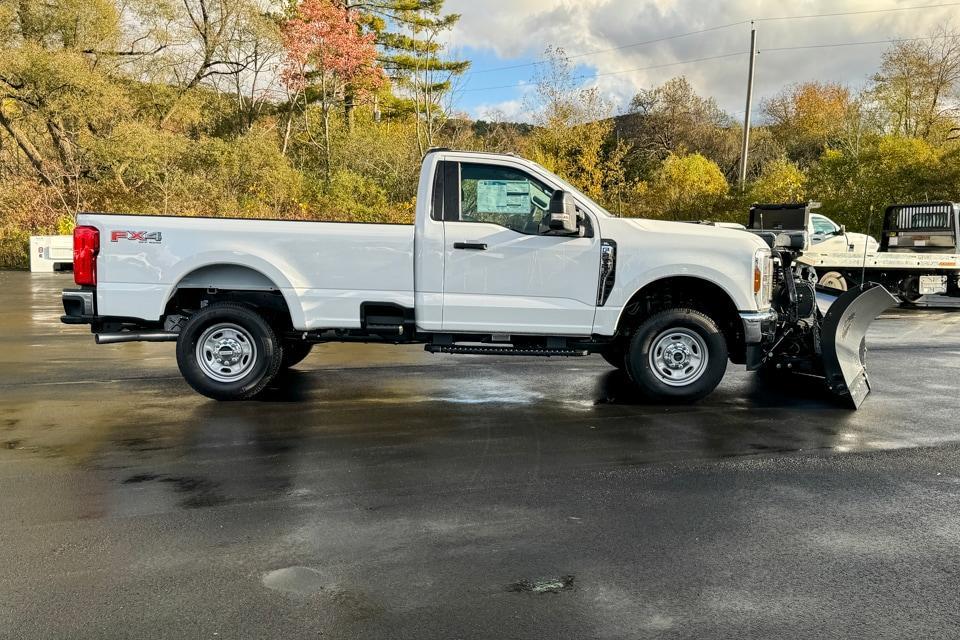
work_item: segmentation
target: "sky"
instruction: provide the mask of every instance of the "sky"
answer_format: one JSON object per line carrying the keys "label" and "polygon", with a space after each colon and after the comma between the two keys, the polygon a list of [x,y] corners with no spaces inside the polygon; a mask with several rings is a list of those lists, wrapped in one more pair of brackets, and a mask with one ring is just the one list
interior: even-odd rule
{"label": "sky", "polygon": [[[744,117],[751,21],[756,20],[758,48],[754,106],[789,84],[812,80],[837,82],[859,90],[879,67],[881,54],[891,43],[821,46],[930,36],[943,23],[960,29],[960,3],[937,0],[725,0],[446,0],[445,11],[463,15],[456,27],[445,36],[451,56],[472,61],[472,68],[459,81],[453,104],[454,110],[483,120],[530,121],[529,98],[530,82],[546,47],[560,46],[570,55],[585,88],[596,86],[620,114],[638,90],[656,86],[673,77],[684,75],[701,95],[712,96],[729,114]],[[911,10],[876,12],[876,10],[915,8]],[[808,16],[839,13],[854,14],[817,17]],[[670,39],[648,44],[636,44],[664,38]]]}

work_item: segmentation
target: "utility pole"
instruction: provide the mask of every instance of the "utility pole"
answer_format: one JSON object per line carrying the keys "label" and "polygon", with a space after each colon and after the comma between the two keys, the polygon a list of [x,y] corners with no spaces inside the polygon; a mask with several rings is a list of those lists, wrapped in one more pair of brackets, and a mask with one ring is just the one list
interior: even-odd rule
{"label": "utility pole", "polygon": [[745,191],[746,176],[748,168],[749,150],[751,124],[752,104],[756,57],[757,53],[756,49],[757,37],[756,29],[753,22],[751,22],[751,40],[745,116],[744,125],[742,150],[739,175],[740,191]]}

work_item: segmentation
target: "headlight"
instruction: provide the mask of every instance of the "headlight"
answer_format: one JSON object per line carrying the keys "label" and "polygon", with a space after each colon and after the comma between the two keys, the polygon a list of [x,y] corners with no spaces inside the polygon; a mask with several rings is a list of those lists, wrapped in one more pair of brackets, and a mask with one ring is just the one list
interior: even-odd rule
{"label": "headlight", "polygon": [[758,309],[765,310],[771,306],[773,287],[773,261],[770,249],[761,249],[755,252],[753,274],[753,290]]}

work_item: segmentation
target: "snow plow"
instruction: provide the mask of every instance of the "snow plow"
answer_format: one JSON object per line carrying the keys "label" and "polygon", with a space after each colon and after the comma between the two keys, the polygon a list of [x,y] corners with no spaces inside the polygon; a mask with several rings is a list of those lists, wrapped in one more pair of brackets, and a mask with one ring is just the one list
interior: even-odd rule
{"label": "snow plow", "polygon": [[780,209],[751,208],[749,231],[758,235],[770,246],[775,264],[773,305],[777,315],[776,326],[763,346],[763,355],[753,367],[763,374],[792,373],[822,378],[829,390],[854,409],[859,408],[871,390],[865,362],[866,350],[866,335],[872,323],[887,309],[897,304],[897,300],[879,283],[865,283],[846,291],[818,286],[818,276],[813,268],[796,261],[808,247],[807,218],[810,214],[806,207],[786,206]]}

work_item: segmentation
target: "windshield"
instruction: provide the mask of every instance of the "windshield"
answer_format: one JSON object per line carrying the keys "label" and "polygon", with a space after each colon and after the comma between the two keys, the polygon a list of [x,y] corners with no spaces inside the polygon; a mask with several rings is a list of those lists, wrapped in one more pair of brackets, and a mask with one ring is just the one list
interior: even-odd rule
{"label": "windshield", "polygon": [[591,198],[584,194],[578,189],[559,176],[537,163],[532,163],[538,168],[555,181],[561,185],[563,189],[573,194],[578,199],[588,202],[596,213],[601,216],[610,218],[615,217],[606,209]]}

